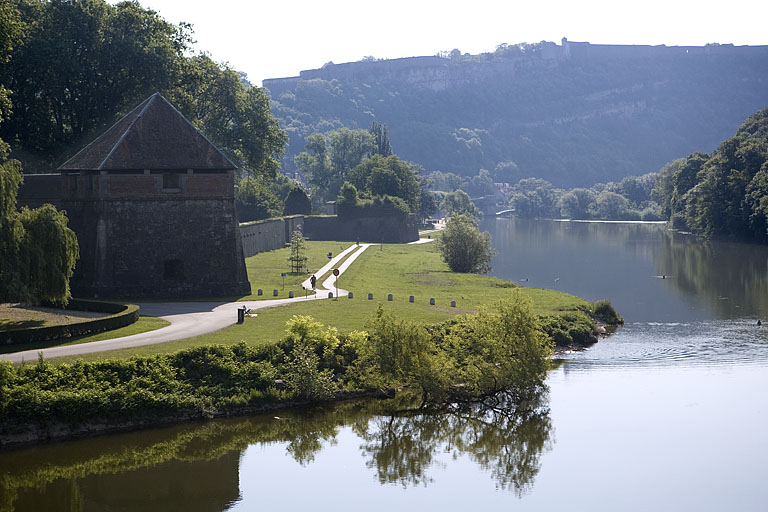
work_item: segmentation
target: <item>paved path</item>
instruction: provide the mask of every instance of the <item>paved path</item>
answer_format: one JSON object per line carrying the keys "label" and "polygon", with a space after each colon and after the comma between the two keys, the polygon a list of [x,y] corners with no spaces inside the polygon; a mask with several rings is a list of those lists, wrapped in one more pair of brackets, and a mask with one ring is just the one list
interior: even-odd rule
{"label": "paved path", "polygon": [[[222,302],[138,303],[142,315],[159,317],[169,321],[170,325],[157,330],[109,340],[4,354],[0,354],[0,358],[14,362],[29,361],[36,361],[41,352],[46,359],[58,357],[71,356],[149,345],[201,335],[216,331],[233,324],[237,322],[237,309],[244,306],[252,310],[256,310],[310,300],[328,299],[328,292],[335,292],[335,276],[332,275],[321,284],[317,294],[290,299],[280,299],[226,303]],[[334,268],[347,255],[352,254],[339,268],[340,273],[344,272],[359,255],[368,248],[370,244],[353,245],[340,253],[314,274],[320,277]],[[307,289],[311,289],[308,278],[302,285]],[[348,294],[346,290],[338,289],[341,296]]]}

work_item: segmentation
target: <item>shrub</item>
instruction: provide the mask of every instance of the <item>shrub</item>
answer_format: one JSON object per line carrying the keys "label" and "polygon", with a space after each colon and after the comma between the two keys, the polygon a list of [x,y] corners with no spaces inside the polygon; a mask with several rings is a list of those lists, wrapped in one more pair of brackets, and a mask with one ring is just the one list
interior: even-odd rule
{"label": "shrub", "polygon": [[623,324],[624,322],[623,318],[618,314],[610,302],[606,300],[599,300],[592,304],[592,315],[598,320],[611,325]]}
{"label": "shrub", "polygon": [[468,273],[486,273],[491,271],[490,263],[495,253],[491,247],[491,241],[490,234],[486,232],[480,232],[474,219],[468,215],[453,215],[449,219],[445,228],[436,242],[443,259],[453,272]]}

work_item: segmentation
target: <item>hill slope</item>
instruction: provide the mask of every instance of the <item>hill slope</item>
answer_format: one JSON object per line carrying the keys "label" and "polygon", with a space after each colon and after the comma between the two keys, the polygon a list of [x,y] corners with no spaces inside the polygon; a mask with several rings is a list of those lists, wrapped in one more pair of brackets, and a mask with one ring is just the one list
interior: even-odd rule
{"label": "hill slope", "polygon": [[263,85],[271,92],[273,112],[291,139],[284,163],[290,169],[293,156],[304,149],[304,137],[316,131],[325,132],[338,127],[367,128],[374,119],[388,124],[393,150],[400,156],[423,165],[428,171],[439,170],[474,176],[481,167],[493,171],[499,163],[514,161],[518,167],[514,174],[497,176],[507,182],[536,175],[560,186],[583,186],[657,170],[667,161],[698,151],[712,151],[720,141],[730,135],[749,114],[768,105],[768,47],[734,47],[726,44],[691,47],[607,46],[563,41],[563,46],[552,43],[506,46],[488,54],[413,58],[340,64],[302,72],[299,77],[265,80]]}

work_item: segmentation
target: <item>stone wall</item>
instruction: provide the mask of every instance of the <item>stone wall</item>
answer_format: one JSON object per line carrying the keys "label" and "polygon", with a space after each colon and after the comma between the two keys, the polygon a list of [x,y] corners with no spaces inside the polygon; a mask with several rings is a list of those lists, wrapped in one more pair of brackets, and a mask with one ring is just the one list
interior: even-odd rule
{"label": "stone wall", "polygon": [[246,223],[240,225],[240,231],[242,242],[244,257],[249,257],[259,253],[273,250],[285,247],[289,241],[294,230],[298,230],[303,231],[304,217],[299,215],[282,218],[270,219]]}
{"label": "stone wall", "polygon": [[357,241],[375,243],[408,243],[419,239],[417,221],[415,215],[405,216],[369,217],[347,219],[336,216],[317,216],[304,218],[304,234],[308,239],[313,240]]}
{"label": "stone wall", "polygon": [[70,226],[78,237],[80,256],[71,282],[72,294],[79,297],[120,297],[143,298],[221,297],[250,294],[234,205],[232,172],[191,174],[183,171],[168,178],[169,173],[28,175],[19,192],[19,206],[36,207],[46,202],[66,211]]}
{"label": "stone wall", "polygon": [[348,219],[341,219],[336,216],[305,216],[297,215],[288,217],[271,219],[241,224],[240,229],[244,256],[249,257],[256,254],[285,247],[290,241],[293,231],[300,230],[307,239],[319,241],[338,241],[384,243],[407,243],[418,239],[418,228],[415,215]]}

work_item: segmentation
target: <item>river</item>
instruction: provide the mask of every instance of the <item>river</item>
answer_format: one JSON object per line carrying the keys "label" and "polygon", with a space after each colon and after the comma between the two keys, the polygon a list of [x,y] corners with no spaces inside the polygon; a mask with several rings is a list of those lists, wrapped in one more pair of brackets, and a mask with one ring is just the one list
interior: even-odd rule
{"label": "river", "polygon": [[36,447],[0,454],[0,510],[174,510],[207,511],[271,509],[300,510],[486,509],[547,510],[765,510],[768,499],[768,398],[768,326],[757,327],[757,320],[768,321],[768,247],[738,243],[704,242],[656,224],[613,224],[486,219],[481,226],[491,232],[498,255],[493,261],[494,275],[528,286],[553,288],[594,300],[607,297],[624,317],[627,325],[586,351],[563,354],[548,379],[548,390],[538,394],[524,411],[511,415],[489,410],[435,415],[390,416],[376,403],[349,403],[334,407],[165,428]]}

